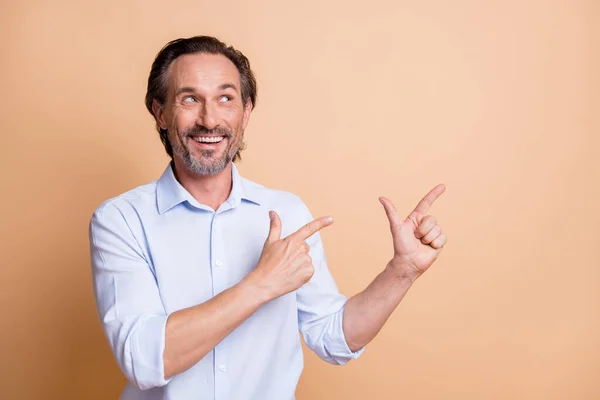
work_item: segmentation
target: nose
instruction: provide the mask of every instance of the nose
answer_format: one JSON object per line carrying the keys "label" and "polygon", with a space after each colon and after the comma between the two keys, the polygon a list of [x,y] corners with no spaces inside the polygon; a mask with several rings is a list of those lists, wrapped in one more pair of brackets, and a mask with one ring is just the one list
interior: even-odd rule
{"label": "nose", "polygon": [[210,102],[206,102],[203,107],[200,108],[196,122],[197,124],[205,127],[206,129],[211,130],[217,126],[218,126],[217,110],[215,110],[214,106]]}

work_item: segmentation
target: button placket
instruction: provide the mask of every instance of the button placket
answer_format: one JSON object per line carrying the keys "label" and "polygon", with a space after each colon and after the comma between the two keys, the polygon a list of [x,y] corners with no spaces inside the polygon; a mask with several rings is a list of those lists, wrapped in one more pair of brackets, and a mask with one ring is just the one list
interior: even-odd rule
{"label": "button placket", "polygon": [[[226,237],[225,232],[225,220],[221,209],[214,215],[212,230],[211,268],[216,295],[227,289],[229,284],[228,277],[230,271],[227,270],[227,261],[224,241]],[[228,371],[230,366],[228,363],[228,355],[229,351],[227,338],[226,338],[214,348],[214,362],[213,367],[215,383],[215,398],[219,400],[229,398],[228,393],[229,391],[228,386],[230,385]]]}

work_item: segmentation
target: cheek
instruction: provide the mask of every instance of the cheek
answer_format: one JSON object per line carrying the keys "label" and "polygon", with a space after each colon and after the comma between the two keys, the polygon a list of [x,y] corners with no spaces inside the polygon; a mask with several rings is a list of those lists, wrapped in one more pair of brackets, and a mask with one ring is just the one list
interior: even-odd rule
{"label": "cheek", "polygon": [[236,114],[232,119],[232,127],[235,131],[235,132],[239,134],[243,132],[244,128],[244,118],[243,114]]}
{"label": "cheek", "polygon": [[243,109],[237,104],[233,104],[222,107],[220,111],[222,118],[230,123],[230,125],[235,126],[241,125],[243,118]]}
{"label": "cheek", "polygon": [[172,120],[172,125],[179,131],[186,129],[195,124],[195,118],[192,112],[188,110],[183,109],[179,108],[176,108],[173,113]]}

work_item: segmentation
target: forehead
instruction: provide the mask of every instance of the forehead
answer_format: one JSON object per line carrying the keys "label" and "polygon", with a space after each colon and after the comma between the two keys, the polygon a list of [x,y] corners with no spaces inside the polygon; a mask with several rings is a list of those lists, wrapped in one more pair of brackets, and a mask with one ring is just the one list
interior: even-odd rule
{"label": "forehead", "polygon": [[199,54],[188,54],[178,57],[170,66],[168,79],[169,87],[176,90],[182,87],[191,87],[200,90],[208,90],[217,88],[225,83],[234,84],[239,90],[240,86],[240,76],[239,72],[233,63],[226,57],[220,54],[197,53]]}

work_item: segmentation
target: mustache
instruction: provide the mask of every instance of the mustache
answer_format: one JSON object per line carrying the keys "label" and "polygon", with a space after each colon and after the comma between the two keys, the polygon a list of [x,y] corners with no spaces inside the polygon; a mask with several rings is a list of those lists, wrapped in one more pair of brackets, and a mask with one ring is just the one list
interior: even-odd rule
{"label": "mustache", "polygon": [[193,127],[186,130],[182,132],[185,136],[210,135],[219,136],[223,136],[229,138],[233,136],[233,131],[225,127],[218,126],[212,129],[209,129],[201,125],[197,125]]}

